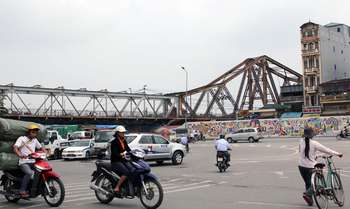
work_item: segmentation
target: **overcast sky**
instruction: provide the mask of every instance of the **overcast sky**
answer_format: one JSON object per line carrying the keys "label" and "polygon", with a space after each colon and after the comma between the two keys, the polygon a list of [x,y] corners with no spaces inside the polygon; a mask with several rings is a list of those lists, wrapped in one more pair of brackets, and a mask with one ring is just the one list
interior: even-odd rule
{"label": "overcast sky", "polygon": [[190,87],[196,87],[207,83],[248,57],[252,57],[266,54],[301,73],[299,26],[309,20],[321,24],[336,22],[350,24],[350,1],[342,0],[220,0],[61,0],[0,0],[0,84],[13,83],[17,85],[31,86],[37,84],[47,87],[86,88],[93,90],[107,89],[111,91],[120,91],[129,89],[138,90],[146,83],[150,89],[160,92],[179,91],[184,89],[184,74],[179,67],[184,66],[190,71]]}

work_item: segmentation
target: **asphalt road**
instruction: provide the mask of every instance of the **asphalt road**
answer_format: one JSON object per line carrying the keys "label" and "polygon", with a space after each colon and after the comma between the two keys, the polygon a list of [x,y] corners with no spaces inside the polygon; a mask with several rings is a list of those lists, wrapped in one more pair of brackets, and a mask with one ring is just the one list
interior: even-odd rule
{"label": "asphalt road", "polygon": [[[165,191],[164,201],[160,208],[173,209],[212,209],[216,208],[223,209],[279,209],[283,208],[290,209],[306,209],[311,207],[306,206],[301,196],[304,186],[297,167],[297,157],[298,139],[294,138],[279,139],[266,139],[256,144],[242,143],[232,144],[233,151],[231,153],[232,165],[226,173],[219,173],[215,165],[215,151],[213,147],[213,142],[203,142],[191,145],[191,151],[186,157],[183,164],[179,166],[167,164],[161,166],[153,165],[152,170],[160,179]],[[107,208],[143,208],[138,200],[125,200],[116,199],[108,205],[101,205],[96,199],[93,192],[88,188],[91,173],[95,168],[94,161],[60,161],[51,161],[55,170],[61,174],[66,188],[66,199],[61,208],[82,208],[86,209]],[[346,195],[346,202],[344,208],[350,208],[350,194],[347,189],[350,185],[350,141],[337,141],[333,138],[319,138],[320,142],[344,154],[344,159],[335,159],[336,166],[343,169],[341,173]],[[17,204],[8,204],[1,196],[0,201],[0,208],[19,208],[23,209],[48,207],[41,197],[31,201],[21,201]],[[333,203],[329,208],[338,208]]]}

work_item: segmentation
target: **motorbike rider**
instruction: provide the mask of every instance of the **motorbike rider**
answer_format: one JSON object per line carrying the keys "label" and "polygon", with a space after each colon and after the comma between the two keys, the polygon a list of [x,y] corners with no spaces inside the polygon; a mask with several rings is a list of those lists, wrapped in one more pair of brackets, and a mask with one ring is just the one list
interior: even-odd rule
{"label": "motorbike rider", "polygon": [[222,154],[226,159],[228,166],[230,166],[229,161],[230,163],[230,152],[229,154],[228,150],[231,150],[230,144],[227,141],[224,134],[220,134],[219,139],[218,138],[215,142],[215,147],[217,151],[217,155],[218,155]]}
{"label": "motorbike rider", "polygon": [[13,146],[13,149],[16,155],[20,158],[19,163],[19,167],[24,174],[25,174],[21,181],[20,194],[22,198],[28,198],[29,196],[28,192],[27,191],[27,186],[31,178],[33,178],[34,172],[32,169],[32,164],[35,162],[30,161],[28,158],[29,155],[35,152],[36,149],[40,149],[43,153],[46,150],[42,147],[37,138],[38,133],[40,129],[39,125],[34,124],[30,124],[27,128],[28,129],[27,134],[26,136],[22,136],[18,138]]}
{"label": "motorbike rider", "polygon": [[110,152],[111,168],[117,173],[121,175],[121,176],[114,190],[116,193],[120,193],[120,188],[123,183],[131,173],[131,168],[129,164],[126,159],[126,154],[131,151],[130,147],[128,145],[126,140],[125,139],[125,134],[126,130],[124,126],[117,126],[115,129],[114,139],[110,142]]}
{"label": "motorbike rider", "polygon": [[341,157],[344,155],[326,147],[318,142],[312,139],[314,136],[314,132],[312,128],[306,127],[304,130],[304,139],[301,139],[299,143],[299,170],[302,177],[305,183],[306,192],[303,193],[303,197],[309,206],[313,206],[312,192],[311,179],[312,173],[314,168],[317,163],[316,159],[317,155],[316,156],[317,152],[319,152],[331,155],[335,155]]}

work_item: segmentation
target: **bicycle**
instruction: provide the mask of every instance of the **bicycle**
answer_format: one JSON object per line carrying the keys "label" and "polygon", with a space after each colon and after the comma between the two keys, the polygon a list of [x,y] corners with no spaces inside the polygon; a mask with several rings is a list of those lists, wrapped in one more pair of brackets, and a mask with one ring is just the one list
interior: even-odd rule
{"label": "bicycle", "polygon": [[[312,175],[312,182],[313,194],[316,204],[319,209],[327,209],[329,205],[329,200],[332,201],[340,207],[344,206],[344,192],[342,183],[340,178],[339,171],[335,166],[333,161],[332,156],[322,156],[325,162],[326,163],[316,163],[314,171]],[[328,172],[326,178],[322,169],[327,166]]]}

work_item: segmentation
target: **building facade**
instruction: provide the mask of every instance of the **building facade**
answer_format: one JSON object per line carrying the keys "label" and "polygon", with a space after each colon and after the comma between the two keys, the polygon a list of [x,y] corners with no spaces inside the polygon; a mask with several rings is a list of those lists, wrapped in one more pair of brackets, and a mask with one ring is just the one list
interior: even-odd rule
{"label": "building facade", "polygon": [[302,53],[303,73],[304,77],[303,81],[304,89],[304,112],[309,112],[316,113],[321,111],[321,101],[320,99],[321,93],[319,89],[320,84],[335,80],[350,78],[350,27],[344,24],[332,23],[323,26],[311,22],[301,25],[301,39]]}

